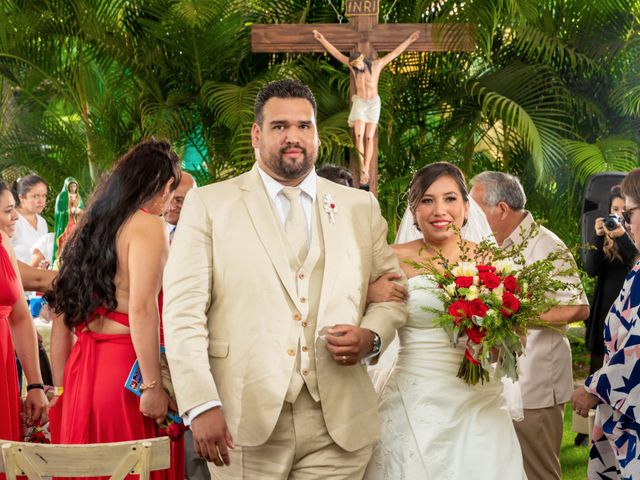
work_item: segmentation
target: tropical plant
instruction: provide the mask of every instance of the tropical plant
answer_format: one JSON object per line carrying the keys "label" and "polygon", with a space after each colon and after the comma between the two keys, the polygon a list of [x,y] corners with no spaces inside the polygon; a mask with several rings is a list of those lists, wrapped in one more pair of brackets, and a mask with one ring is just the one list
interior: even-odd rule
{"label": "tropical plant", "polygon": [[[0,20],[0,172],[35,170],[57,185],[70,173],[89,189],[120,153],[144,136],[169,137],[184,155],[196,160],[189,164],[201,184],[225,179],[250,168],[254,158],[249,133],[253,117],[253,99],[258,89],[270,79],[296,77],[310,84],[319,102],[318,127],[322,142],[321,160],[345,165],[354,152],[347,125],[349,86],[347,70],[323,54],[252,54],[250,46],[250,28],[253,23],[299,23],[336,22],[344,8],[344,1],[276,0],[4,0]],[[405,54],[382,74],[379,87],[383,108],[379,129],[380,203],[393,231],[412,172],[426,163],[443,159],[459,164],[469,176],[486,169],[505,170],[520,176],[527,188],[530,208],[569,241],[576,241],[580,194],[584,181],[594,172],[637,167],[640,141],[640,43],[638,33],[640,6],[630,0],[475,0],[471,2],[437,0],[380,2],[381,22],[461,22],[474,24],[478,48],[472,52]]]}

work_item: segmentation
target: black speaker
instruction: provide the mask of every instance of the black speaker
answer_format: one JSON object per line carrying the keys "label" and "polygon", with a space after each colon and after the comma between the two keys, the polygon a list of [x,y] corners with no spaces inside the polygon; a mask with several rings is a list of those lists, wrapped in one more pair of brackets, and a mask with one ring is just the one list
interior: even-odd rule
{"label": "black speaker", "polygon": [[[593,244],[595,241],[595,233],[594,229],[595,219],[600,217],[604,217],[609,214],[608,207],[610,192],[612,187],[621,183],[626,174],[623,172],[606,172],[593,175],[588,179],[585,185],[583,201],[581,225],[581,241],[582,245]],[[583,247],[582,252],[583,265],[586,261],[586,255],[587,251]]]}

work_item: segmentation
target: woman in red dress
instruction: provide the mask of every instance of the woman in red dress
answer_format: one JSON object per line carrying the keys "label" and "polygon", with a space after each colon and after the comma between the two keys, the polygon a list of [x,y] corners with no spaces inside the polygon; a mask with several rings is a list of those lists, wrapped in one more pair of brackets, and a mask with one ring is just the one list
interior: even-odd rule
{"label": "woman in red dress", "polygon": [[[65,444],[103,443],[157,437],[158,424],[165,420],[170,401],[162,386],[160,355],[160,319],[158,297],[161,288],[162,274],[169,247],[168,232],[161,215],[167,207],[180,180],[180,160],[168,143],[151,139],[138,144],[120,158],[108,176],[97,188],[88,208],[61,254],[61,269],[54,285],[53,296],[56,312],[63,315],[64,323],[55,320],[52,335],[52,356],[55,380],[60,382],[59,373],[64,365],[62,379],[63,393],[52,408],[52,434],[54,441]],[[182,456],[182,442],[172,448],[171,469],[154,473],[154,479],[183,478]],[[139,363],[143,385],[141,398],[124,388],[125,382],[136,359]],[[77,337],[74,345],[72,331]]]}
{"label": "woman in red dress", "polygon": [[[45,396],[39,364],[36,331],[25,300],[14,253],[8,235],[0,227],[0,401],[0,439],[22,441],[22,424],[20,416],[20,396],[15,358],[16,352],[23,367],[29,385],[23,412],[26,422],[32,424],[35,420],[46,421],[47,400]],[[0,180],[0,221],[0,225],[11,227],[11,223],[15,223],[14,203],[5,200],[12,199],[12,194],[7,184]]]}

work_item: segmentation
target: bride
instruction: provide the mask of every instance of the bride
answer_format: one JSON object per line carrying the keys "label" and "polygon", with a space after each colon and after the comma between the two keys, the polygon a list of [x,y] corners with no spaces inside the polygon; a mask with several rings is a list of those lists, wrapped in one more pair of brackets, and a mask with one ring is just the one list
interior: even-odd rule
{"label": "bride", "polygon": [[[469,209],[469,202],[463,174],[456,166],[446,163],[435,163],[425,167],[414,174],[409,193],[409,205],[417,228],[422,232],[423,238],[394,246],[394,250],[408,279],[409,289],[409,321],[399,332],[400,348],[393,370],[382,392],[380,403],[381,439],[376,447],[364,478],[368,480],[394,479],[459,480],[473,478],[478,480],[501,479],[518,480],[525,479],[521,452],[510,415],[504,404],[501,382],[494,380],[484,385],[470,386],[456,376],[464,351],[464,342],[454,349],[444,330],[432,324],[433,315],[428,309],[443,309],[442,305],[434,291],[437,287],[429,276],[413,268],[412,262],[425,263],[439,250],[449,262],[455,263],[461,255],[459,237],[451,227],[463,228]],[[476,245],[466,241],[471,250]]]}

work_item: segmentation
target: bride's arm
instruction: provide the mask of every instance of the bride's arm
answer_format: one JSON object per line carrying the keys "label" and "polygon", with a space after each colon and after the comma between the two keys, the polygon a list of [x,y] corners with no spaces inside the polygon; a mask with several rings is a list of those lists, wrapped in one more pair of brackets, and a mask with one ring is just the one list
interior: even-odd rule
{"label": "bride's arm", "polygon": [[390,302],[406,302],[408,298],[408,294],[407,289],[401,284],[395,282],[402,279],[401,275],[394,273],[386,273],[377,278],[375,281],[369,284],[368,288],[366,301],[367,305],[371,303]]}

